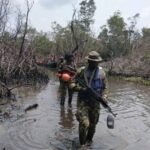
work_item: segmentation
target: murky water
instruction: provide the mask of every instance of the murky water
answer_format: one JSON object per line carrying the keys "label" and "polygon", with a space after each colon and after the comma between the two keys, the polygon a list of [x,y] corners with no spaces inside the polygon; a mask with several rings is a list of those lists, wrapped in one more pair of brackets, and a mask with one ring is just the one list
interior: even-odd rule
{"label": "murky water", "polygon": [[[57,78],[52,78],[49,83],[41,88],[20,88],[14,91],[18,96],[17,102],[11,102],[11,104],[5,105],[5,109],[10,114],[6,116],[0,124],[0,150],[19,150],[74,150],[79,149],[78,140],[78,123],[75,118],[76,106],[76,93],[74,96],[72,107],[68,107],[67,102],[64,107],[60,107],[60,103],[58,93],[59,82],[55,80]],[[110,101],[110,105],[115,113],[118,113],[118,115],[115,119],[115,129],[108,129],[106,124],[106,120],[108,113],[103,109],[101,110],[101,114],[94,139],[93,144],[85,149],[98,150],[150,150],[150,143],[149,139],[150,135],[150,87],[144,86],[122,81],[117,81],[113,79],[109,80]],[[36,109],[33,109],[25,113],[24,110],[26,107],[36,103],[39,105]]]}

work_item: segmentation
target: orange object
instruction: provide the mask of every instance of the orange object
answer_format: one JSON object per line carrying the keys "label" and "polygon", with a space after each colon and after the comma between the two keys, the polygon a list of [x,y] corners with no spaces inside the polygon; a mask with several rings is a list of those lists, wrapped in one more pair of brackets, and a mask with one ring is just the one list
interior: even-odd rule
{"label": "orange object", "polygon": [[71,76],[69,74],[65,73],[63,73],[62,76],[62,80],[65,81],[70,81],[71,80]]}

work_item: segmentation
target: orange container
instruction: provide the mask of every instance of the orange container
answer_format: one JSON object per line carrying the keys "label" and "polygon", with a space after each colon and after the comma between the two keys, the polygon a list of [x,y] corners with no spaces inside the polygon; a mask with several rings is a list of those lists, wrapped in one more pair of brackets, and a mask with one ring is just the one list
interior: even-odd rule
{"label": "orange container", "polygon": [[62,80],[65,81],[70,81],[71,80],[71,76],[69,74],[65,73],[63,73],[62,76]]}

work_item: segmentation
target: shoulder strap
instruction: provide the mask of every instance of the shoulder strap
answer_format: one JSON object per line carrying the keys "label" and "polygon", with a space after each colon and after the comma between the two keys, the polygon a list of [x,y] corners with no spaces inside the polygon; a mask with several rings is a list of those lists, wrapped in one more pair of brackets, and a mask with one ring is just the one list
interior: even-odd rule
{"label": "shoulder strap", "polygon": [[87,71],[87,67],[84,71],[84,77],[86,84],[90,87],[93,79],[97,70],[97,68],[94,70],[93,70],[89,79],[88,81],[87,74],[86,75]]}

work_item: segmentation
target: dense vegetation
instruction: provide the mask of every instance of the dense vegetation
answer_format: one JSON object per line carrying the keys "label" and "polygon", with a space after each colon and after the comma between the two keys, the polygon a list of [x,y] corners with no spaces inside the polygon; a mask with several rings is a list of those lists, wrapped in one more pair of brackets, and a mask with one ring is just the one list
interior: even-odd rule
{"label": "dense vegetation", "polygon": [[[76,58],[76,62],[80,62],[85,56],[89,51],[96,50],[100,52],[102,57],[105,62],[105,67],[108,68],[110,74],[116,74],[130,76],[141,76],[145,78],[149,78],[150,76],[150,28],[143,28],[142,31],[137,30],[136,25],[140,16],[138,13],[128,19],[130,23],[127,24],[119,11],[115,12],[107,21],[105,25],[102,26],[98,36],[99,37],[95,36],[92,30],[92,25],[94,22],[93,18],[96,8],[94,0],[82,0],[79,6],[79,10],[74,9],[73,13],[72,18],[66,27],[62,27],[59,23],[55,22],[52,23],[52,32],[45,33],[43,32],[39,32],[34,28],[30,26],[29,21],[29,15],[32,10],[33,5],[34,5],[33,1],[26,0],[26,12],[27,13],[23,14],[20,8],[14,7],[11,0],[0,0],[0,70],[0,81],[6,84],[13,79],[25,80],[43,78],[47,78],[46,74],[41,73],[36,64],[36,62],[40,62],[57,61],[60,56],[72,51],[76,47],[78,49],[75,54]],[[9,28],[11,14],[15,12],[16,19],[15,17],[14,20],[15,23],[12,29]]]}

